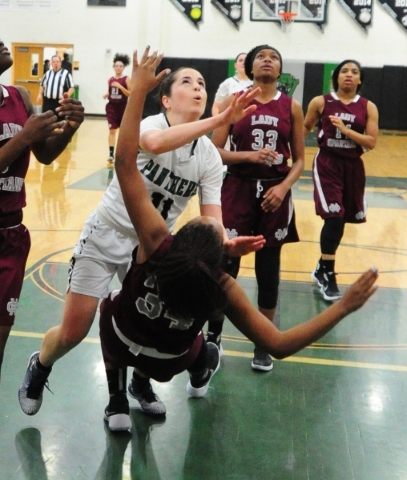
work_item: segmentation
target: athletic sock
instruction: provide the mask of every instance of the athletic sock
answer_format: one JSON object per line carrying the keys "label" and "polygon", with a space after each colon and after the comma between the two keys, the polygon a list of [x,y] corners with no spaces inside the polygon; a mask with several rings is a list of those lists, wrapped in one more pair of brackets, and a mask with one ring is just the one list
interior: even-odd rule
{"label": "athletic sock", "polygon": [[322,260],[321,258],[320,262],[321,268],[322,268],[324,273],[334,272],[335,270],[335,260]]}

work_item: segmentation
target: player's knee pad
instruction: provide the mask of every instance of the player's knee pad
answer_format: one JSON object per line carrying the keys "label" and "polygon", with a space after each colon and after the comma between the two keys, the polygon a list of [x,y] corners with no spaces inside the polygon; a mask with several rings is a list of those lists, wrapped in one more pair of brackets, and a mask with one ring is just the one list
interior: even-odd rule
{"label": "player's knee pad", "polygon": [[281,247],[274,248],[270,247],[266,247],[256,252],[255,269],[258,286],[258,306],[265,309],[274,309],[277,305],[280,276],[280,257]]}
{"label": "player's knee pad", "polygon": [[328,218],[324,221],[324,225],[321,231],[320,244],[321,242],[321,253],[326,254],[334,255],[339,245],[343,235],[344,231],[344,217],[332,217]]}

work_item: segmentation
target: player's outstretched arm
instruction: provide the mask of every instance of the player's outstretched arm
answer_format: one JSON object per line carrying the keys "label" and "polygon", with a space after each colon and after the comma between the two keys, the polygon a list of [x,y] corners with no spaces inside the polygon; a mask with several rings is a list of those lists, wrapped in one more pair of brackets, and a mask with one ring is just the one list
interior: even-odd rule
{"label": "player's outstretched arm", "polygon": [[228,306],[224,313],[240,331],[251,340],[276,358],[280,359],[292,355],[320,338],[329,331],[347,315],[363,306],[377,288],[375,284],[378,277],[377,268],[371,268],[360,277],[355,283],[351,285],[340,300],[310,320],[286,331],[281,332],[253,306],[241,287],[233,279],[229,279],[230,285],[226,292],[228,297]]}
{"label": "player's outstretched arm", "polygon": [[177,149],[212,131],[222,125],[226,126],[239,120],[256,109],[256,105],[248,106],[250,102],[260,90],[258,87],[256,90],[249,89],[240,95],[237,94],[232,98],[227,110],[215,116],[191,122],[171,126],[163,130],[150,130],[142,134],[140,146],[144,150],[154,154],[159,154]]}
{"label": "player's outstretched arm", "polygon": [[130,218],[140,239],[140,246],[146,259],[154,252],[168,233],[168,227],[159,213],[154,207],[137,166],[136,161],[139,145],[140,124],[146,95],[157,86],[163,76],[167,74],[165,70],[156,76],[155,71],[162,59],[162,55],[158,55],[156,51],[149,55],[149,47],[147,47],[140,61],[138,60],[136,51],[133,56],[133,67],[131,83],[131,92],[123,118],[119,134],[116,155],[115,167],[126,207]]}

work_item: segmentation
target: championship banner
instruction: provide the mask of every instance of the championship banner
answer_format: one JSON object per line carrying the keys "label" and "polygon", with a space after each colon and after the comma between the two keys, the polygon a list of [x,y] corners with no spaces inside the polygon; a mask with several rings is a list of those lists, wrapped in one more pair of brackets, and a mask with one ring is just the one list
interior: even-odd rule
{"label": "championship banner", "polygon": [[[373,4],[372,0],[338,0],[339,3],[349,15],[349,16],[355,20],[357,24],[367,31],[367,28],[371,26],[372,22],[372,18]],[[400,1],[396,0],[394,1]]]}
{"label": "championship banner", "polygon": [[203,0],[170,0],[194,25],[197,28],[199,28],[199,23],[201,23],[203,16]]}
{"label": "championship banner", "polygon": [[401,24],[402,27],[407,30],[407,0],[379,0],[383,7],[390,15],[392,17]]}
{"label": "championship banner", "polygon": [[211,0],[211,4],[213,4],[238,30],[240,21],[242,20],[242,0]]}

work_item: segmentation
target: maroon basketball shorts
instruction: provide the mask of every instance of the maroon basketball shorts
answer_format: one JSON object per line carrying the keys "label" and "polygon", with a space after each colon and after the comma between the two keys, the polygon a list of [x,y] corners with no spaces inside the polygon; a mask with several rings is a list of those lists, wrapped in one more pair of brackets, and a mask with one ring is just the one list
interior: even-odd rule
{"label": "maroon basketball shorts", "polygon": [[363,161],[359,158],[350,158],[335,156],[331,154],[328,155],[325,151],[319,150],[314,158],[313,167],[314,197],[316,213],[324,219],[337,216],[343,217],[346,223],[362,223],[366,221],[367,206],[364,193],[365,187],[365,171]]}
{"label": "maroon basketball shorts", "polygon": [[261,206],[263,196],[269,188],[281,182],[281,180],[255,180],[242,178],[232,174],[227,174],[224,180],[221,194],[223,223],[230,239],[238,236],[257,235],[263,235],[266,240],[266,247],[276,247],[287,243],[298,242],[299,238],[295,223],[295,213],[290,189],[286,195],[279,209],[274,212],[264,212]]}
{"label": "maroon basketball shorts", "polygon": [[155,358],[153,353],[149,352],[143,353],[143,349],[137,356],[129,350],[130,346],[120,339],[113,325],[113,305],[111,300],[108,298],[102,302],[100,309],[100,334],[101,344],[104,361],[109,363],[118,368],[126,366],[135,367],[148,377],[160,382],[168,382],[176,375],[188,369],[193,363],[197,357],[201,349],[203,341],[203,337],[202,332],[196,337],[194,342],[185,354],[171,358]]}
{"label": "maroon basketball shorts", "polygon": [[30,234],[24,225],[21,224],[15,227],[0,229],[0,326],[12,326],[14,323],[15,315],[18,307],[19,299],[23,283],[26,263],[30,249]]}
{"label": "maroon basketball shorts", "polygon": [[127,100],[125,104],[119,103],[115,104],[111,103],[106,103],[106,110],[107,120],[109,125],[109,129],[116,129],[120,127],[121,123],[127,103]]}

